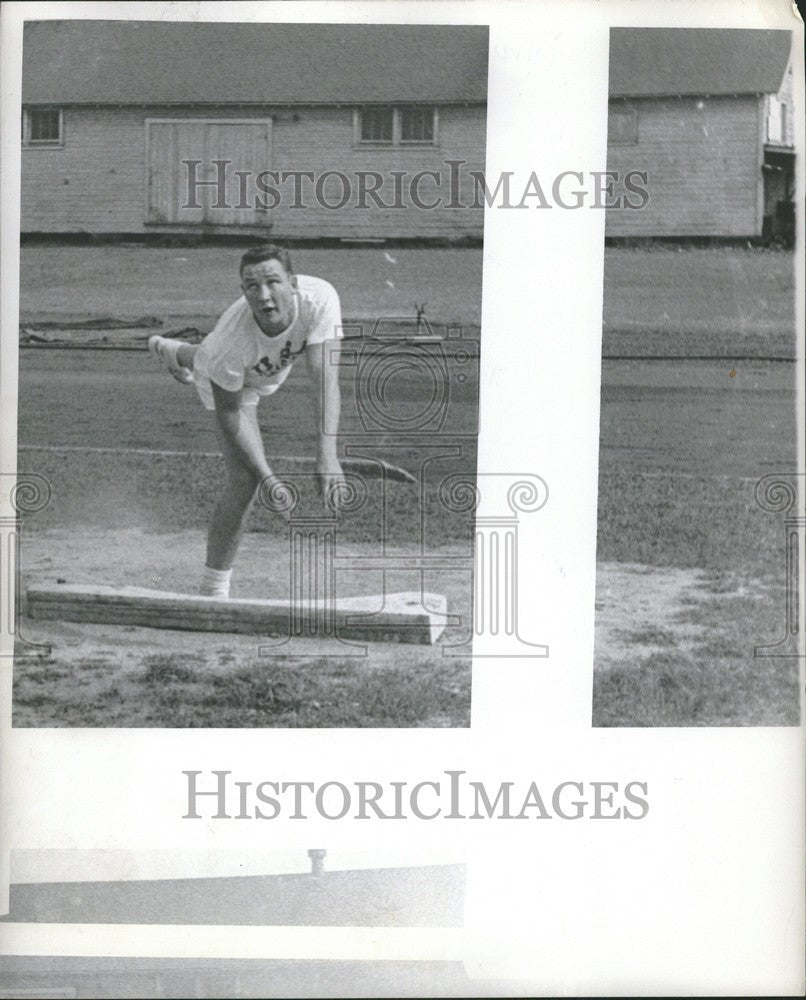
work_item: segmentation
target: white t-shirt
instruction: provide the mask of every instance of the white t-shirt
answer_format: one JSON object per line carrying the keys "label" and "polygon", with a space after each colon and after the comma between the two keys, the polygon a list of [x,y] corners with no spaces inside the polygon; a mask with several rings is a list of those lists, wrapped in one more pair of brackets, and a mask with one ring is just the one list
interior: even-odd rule
{"label": "white t-shirt", "polygon": [[275,392],[286,378],[295,359],[302,354],[307,346],[342,337],[340,302],[335,288],[325,280],[298,274],[296,292],[294,296],[294,317],[289,327],[277,336],[267,336],[259,327],[246,300],[243,296],[225,311],[210,334],[203,340],[194,358],[194,379],[206,406],[208,402],[205,383],[211,381],[228,391],[251,390],[261,397]]}

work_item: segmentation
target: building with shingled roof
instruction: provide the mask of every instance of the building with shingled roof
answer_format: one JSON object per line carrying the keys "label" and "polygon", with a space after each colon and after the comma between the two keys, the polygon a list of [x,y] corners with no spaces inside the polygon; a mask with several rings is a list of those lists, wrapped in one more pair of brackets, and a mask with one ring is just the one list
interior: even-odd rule
{"label": "building with shingled roof", "polygon": [[606,233],[610,237],[725,237],[729,238],[790,237],[794,231],[794,148],[791,32],[781,30],[613,28],[610,35],[608,170],[623,174],[636,170],[646,173],[647,204],[636,210],[622,208],[608,211]]}
{"label": "building with shingled roof", "polygon": [[[23,43],[22,233],[245,233],[283,238],[481,238],[484,207],[449,207],[449,161],[462,162],[463,189],[453,200],[472,206],[474,191],[470,170],[484,171],[488,33],[487,26],[145,22],[75,20],[26,22]],[[442,175],[443,208],[423,209],[437,197],[437,183],[429,170]]]}

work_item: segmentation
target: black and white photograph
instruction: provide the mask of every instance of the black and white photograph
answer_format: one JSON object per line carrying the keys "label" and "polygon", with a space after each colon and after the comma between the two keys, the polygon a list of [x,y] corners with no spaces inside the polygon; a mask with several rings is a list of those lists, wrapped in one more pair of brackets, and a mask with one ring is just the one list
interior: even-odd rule
{"label": "black and white photograph", "polygon": [[469,725],[470,662],[488,30],[486,26],[202,23],[60,20],[25,22],[23,50],[18,454],[21,621],[15,674],[15,726],[341,727],[460,727]]}
{"label": "black and white photograph", "polygon": [[[64,934],[111,923],[117,926],[117,946],[106,955],[63,958],[39,955],[0,957],[0,996],[7,998],[93,997],[128,998],[354,996],[453,996],[482,993],[467,977],[454,942],[452,959],[419,961],[392,958],[396,932],[428,935],[434,948],[450,950],[463,917],[465,865],[448,855],[439,863],[388,851],[382,865],[357,852],[301,847],[296,851],[205,852],[55,851],[14,852],[11,862],[10,908],[0,924],[55,925]],[[279,928],[376,929],[377,961],[347,957],[315,961],[246,957],[249,937],[268,939]],[[136,955],[137,937],[153,941],[161,934],[200,940],[215,927],[238,928],[243,938],[242,954],[223,959]]]}
{"label": "black and white photograph", "polygon": [[789,0],[311,0],[89,4],[24,1],[0,12],[0,997],[802,996],[806,985],[804,681],[806,204],[804,26]]}
{"label": "black and white photograph", "polygon": [[786,518],[796,518],[805,483],[798,473],[796,367],[799,341],[795,313],[795,164],[792,33],[783,30],[614,28],[610,32],[608,171],[638,170],[646,178],[647,202],[639,211],[608,211],[605,246],[593,724],[599,726],[735,726],[796,725],[800,722],[798,584]]}

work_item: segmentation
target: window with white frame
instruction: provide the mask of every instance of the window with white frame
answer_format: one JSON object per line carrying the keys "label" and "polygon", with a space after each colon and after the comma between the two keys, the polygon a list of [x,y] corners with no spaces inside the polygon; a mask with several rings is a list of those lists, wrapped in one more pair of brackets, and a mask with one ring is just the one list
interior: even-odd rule
{"label": "window with white frame", "polygon": [[435,140],[435,119],[434,108],[402,108],[400,112],[400,139],[401,143],[433,144]]}
{"label": "window with white frame", "polygon": [[22,142],[24,146],[41,147],[48,147],[61,146],[63,142],[63,116],[61,108],[43,107],[23,109],[22,132]]}
{"label": "window with white frame", "polygon": [[392,144],[394,132],[394,113],[392,108],[374,108],[370,109],[363,109],[359,112],[360,118],[360,141],[367,143]]}
{"label": "window with white frame", "polygon": [[432,146],[437,144],[438,113],[436,107],[397,107],[369,108],[365,107],[355,110],[355,135],[356,143],[366,145],[385,145],[394,146],[401,145]]}

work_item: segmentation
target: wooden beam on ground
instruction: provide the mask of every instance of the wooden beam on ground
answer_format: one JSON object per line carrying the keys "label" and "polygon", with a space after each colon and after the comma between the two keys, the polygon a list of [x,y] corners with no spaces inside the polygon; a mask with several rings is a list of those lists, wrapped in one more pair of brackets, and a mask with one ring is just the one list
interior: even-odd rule
{"label": "wooden beam on ground", "polygon": [[441,594],[408,592],[337,599],[333,608],[321,601],[302,601],[246,599],[226,600],[130,587],[118,588],[99,586],[56,585],[30,587],[27,591],[27,614],[32,619],[78,622],[208,632],[223,632],[272,636],[320,637],[335,634],[347,640],[434,644],[444,629],[447,609],[446,598]]}

